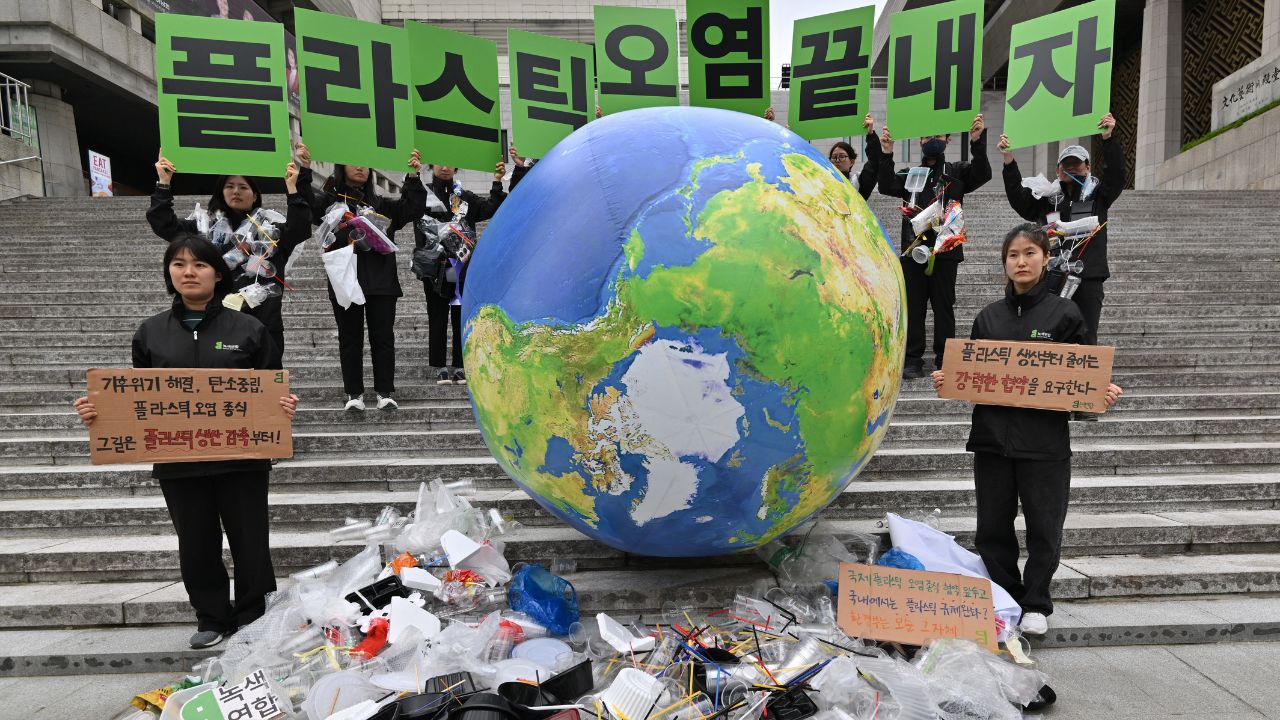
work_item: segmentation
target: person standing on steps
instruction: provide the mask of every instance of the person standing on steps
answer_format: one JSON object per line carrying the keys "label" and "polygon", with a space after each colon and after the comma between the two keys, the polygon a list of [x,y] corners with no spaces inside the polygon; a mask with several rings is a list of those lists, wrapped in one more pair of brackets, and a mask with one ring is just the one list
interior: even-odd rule
{"label": "person standing on steps", "polygon": [[[197,631],[190,639],[191,648],[209,648],[265,613],[265,596],[277,589],[269,544],[268,485],[271,463],[266,459],[155,463],[151,475],[158,480],[178,538],[181,576],[198,621]],[[172,238],[164,257],[165,288],[175,297],[171,308],[142,322],[131,341],[134,368],[186,368],[273,369],[274,348],[270,332],[256,317],[223,307],[222,298],[235,290],[221,251],[202,236],[185,234]],[[97,417],[97,409],[88,397],[79,397],[73,404],[82,422],[89,427]],[[225,530],[235,570],[234,601],[222,553],[222,535]],[[291,394],[278,401],[291,422],[294,417],[298,398]]]}
{"label": "person standing on steps", "polygon": [[[1027,635],[1045,635],[1053,605],[1049,587],[1060,560],[1062,536],[1068,505],[1071,469],[1069,412],[975,404],[967,450],[973,454],[977,525],[974,543],[992,580],[1008,591],[1024,610],[1020,630]],[[977,340],[1028,341],[1034,338],[1057,343],[1082,343],[1086,333],[1085,321],[1076,304],[1051,292],[1046,279],[1050,249],[1047,235],[1039,225],[1027,223],[1014,228],[1005,236],[1001,251],[1006,278],[1005,297],[986,306],[974,320],[970,338]],[[1014,525],[1020,502],[1025,520],[1028,559],[1021,574],[1018,563],[1020,550]],[[1109,385],[1104,402],[1109,409],[1124,393],[1118,385]],[[932,373],[935,389],[941,390],[946,379],[942,369]]]}
{"label": "person standing on steps", "polygon": [[[1110,208],[1123,192],[1126,173],[1124,153],[1119,141],[1112,139],[1117,120],[1108,112],[1100,121],[1103,158],[1100,178],[1091,174],[1090,153],[1080,145],[1071,145],[1060,152],[1057,167],[1058,193],[1038,198],[1023,183],[1023,177],[1012,153],[1007,136],[1001,135],[998,148],[1002,155],[1005,193],[1012,208],[1023,219],[1047,225],[1052,221],[1067,222],[1096,215],[1100,227],[1087,241],[1074,248],[1069,260],[1082,262],[1079,284],[1070,298],[1079,307],[1086,324],[1084,344],[1096,345],[1104,295],[1103,284],[1110,277],[1107,253],[1107,222]],[[1098,419],[1094,413],[1075,413],[1074,419],[1091,421]]]}
{"label": "person standing on steps", "polygon": [[[306,145],[300,144],[296,148],[297,163],[288,163],[284,177],[287,194],[287,205],[284,225],[278,228],[278,238],[261,271],[246,271],[249,261],[233,270],[233,295],[255,284],[270,288],[270,294],[253,307],[242,305],[244,312],[258,319],[267,327],[273,338],[274,352],[271,362],[272,369],[281,369],[285,343],[282,315],[282,299],[286,281],[286,269],[296,247],[310,237],[312,217],[309,201],[311,181],[310,158]],[[146,217],[154,233],[167,242],[188,234],[218,234],[214,244],[226,254],[234,251],[235,239],[232,233],[238,230],[250,235],[260,224],[249,217],[262,206],[262,198],[256,182],[249,176],[234,175],[219,177],[215,184],[216,189],[207,204],[205,219],[179,219],[175,213],[171,184],[177,168],[161,152],[156,163],[157,182]],[[225,231],[218,231],[217,222],[219,216],[226,219]],[[200,232],[202,226],[208,229],[205,233]]]}
{"label": "person standing on steps", "polygon": [[[462,352],[461,309],[460,299],[469,258],[451,257],[443,251],[426,271],[423,283],[428,313],[428,352],[431,371],[438,384],[466,384],[466,379]],[[465,189],[455,180],[456,167],[432,165],[424,216],[441,223],[455,223],[474,242],[477,225],[492,218],[507,196],[500,183],[506,174],[506,163],[498,161],[487,198]],[[529,169],[524,162],[518,162],[509,185],[513,188]],[[414,226],[416,248],[424,248],[429,240],[416,222]],[[446,343],[450,327],[452,331],[450,366],[445,365]],[[514,144],[509,150],[514,159]]]}
{"label": "person standing on steps", "polygon": [[863,127],[866,134],[865,145],[867,158],[862,170],[857,174],[852,173],[858,156],[851,144],[843,141],[836,142],[829,152],[829,160],[858,190],[864,199],[868,200],[877,183],[882,153],[880,141],[875,134],[873,117],[869,112],[864,118]]}
{"label": "person standing on steps", "polygon": [[[395,410],[399,406],[393,398],[395,390],[395,353],[394,330],[396,303],[403,294],[398,276],[396,253],[385,254],[357,246],[357,278],[366,302],[343,308],[337,300],[331,283],[326,283],[338,330],[339,356],[346,398],[344,408],[347,412],[363,412],[365,408],[363,397],[365,391],[363,367],[365,325],[367,319],[370,350],[378,410]],[[320,195],[312,201],[312,222],[318,225],[332,204],[343,203],[353,214],[365,206],[390,220],[386,234],[391,239],[397,230],[420,217],[425,207],[427,193],[420,178],[420,153],[415,148],[407,163],[412,172],[405,177],[400,197],[393,200],[377,195],[370,167],[336,164]],[[336,231],[338,245],[348,245],[351,227],[346,224]]]}
{"label": "person standing on steps", "polygon": [[[933,310],[935,367],[941,368],[947,339],[955,336],[954,304],[958,266],[964,259],[962,246],[937,254],[929,264],[920,264],[910,257],[909,250],[917,240],[910,219],[938,199],[944,207],[951,201],[962,202],[965,195],[979,188],[991,179],[992,173],[986,152],[984,117],[980,114],[975,117],[968,135],[971,160],[967,162],[948,162],[945,154],[951,135],[937,135],[920,138],[922,161],[920,167],[927,168],[928,176],[924,189],[915,194],[917,206],[911,206],[913,193],[905,189],[905,176],[896,173],[893,158],[893,140],[888,126],[883,128],[881,138],[882,159],[879,164],[879,185],[881,194],[903,200],[903,212],[901,250],[904,254],[901,260],[906,286],[908,326],[903,379],[924,378],[923,359],[925,344],[926,305]],[[926,247],[932,247],[937,236],[931,228],[925,232],[921,240]]]}

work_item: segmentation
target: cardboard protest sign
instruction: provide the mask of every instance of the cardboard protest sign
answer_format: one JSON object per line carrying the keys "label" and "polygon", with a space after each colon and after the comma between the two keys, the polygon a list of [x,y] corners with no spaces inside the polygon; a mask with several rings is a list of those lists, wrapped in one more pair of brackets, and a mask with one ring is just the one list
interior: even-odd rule
{"label": "cardboard protest sign", "polygon": [[90,454],[92,464],[103,464],[285,458],[293,456],[291,424],[278,399],[289,394],[288,371],[212,369],[91,369],[88,373],[88,397],[96,407],[99,415],[90,427]]}
{"label": "cardboard protest sign", "polygon": [[927,645],[931,640],[948,638],[971,640],[993,651],[997,650],[997,627],[990,580],[957,574],[903,569],[842,562],[839,569],[837,608],[837,623],[848,636],[915,645]]}
{"label": "cardboard protest sign", "polygon": [[508,46],[510,73],[512,129],[520,155],[540,158],[565,137],[588,122],[594,116],[593,91],[594,82],[593,49],[586,44],[515,30],[508,30]]}
{"label": "cardboard protest sign", "polygon": [[1011,31],[1004,128],[1012,147],[1018,148],[1055,140],[1099,133],[1098,122],[1110,109],[1112,50],[1115,7],[1114,0],[1095,1],[1014,25]]}
{"label": "cardboard protest sign", "polygon": [[788,116],[791,130],[806,139],[841,137],[860,133],[861,119],[869,109],[870,75],[869,68],[875,8],[868,6],[795,21],[793,28],[791,87]]}
{"label": "cardboard protest sign", "polygon": [[275,23],[237,22],[220,19],[160,13],[156,15],[156,70],[161,148],[181,173],[234,174],[282,177],[291,158],[288,106],[285,90],[285,51],[283,26]]}
{"label": "cardboard protest sign", "polygon": [[891,19],[888,95],[886,123],[895,139],[900,139],[967,131],[980,110],[982,37],[984,13],[982,0],[955,0],[946,3],[895,13]]}
{"label": "cardboard protest sign", "polygon": [[1105,395],[1110,382],[1115,349],[1111,347],[1053,343],[1040,341],[1012,342],[951,338],[946,343],[943,370],[946,380],[938,395],[944,398],[965,400],[972,403],[1069,411],[1105,412]]}
{"label": "cardboard protest sign", "polygon": [[594,9],[594,22],[599,104],[604,115],[645,107],[679,105],[679,95],[677,19],[674,9],[617,7],[596,5]]}
{"label": "cardboard protest sign", "polygon": [[184,704],[180,713],[181,720],[275,720],[286,716],[284,706],[271,689],[264,670],[259,669],[244,678],[241,682],[234,685],[224,685],[198,693]]}
{"label": "cardboard protest sign", "polygon": [[401,168],[415,146],[410,88],[408,35],[404,29],[299,8],[295,12],[295,26],[298,36],[302,99],[300,117],[310,155],[317,160],[381,168]]}
{"label": "cardboard protest sign", "polygon": [[770,105],[769,78],[769,0],[688,0],[686,6],[689,101],[690,105],[720,108],[761,116]]}
{"label": "cardboard protest sign", "polygon": [[500,127],[499,86],[496,42],[412,21],[406,21],[410,46],[411,70],[414,86],[412,93],[416,136],[415,146],[423,152],[423,162],[492,172],[496,162],[507,150],[500,146]]}

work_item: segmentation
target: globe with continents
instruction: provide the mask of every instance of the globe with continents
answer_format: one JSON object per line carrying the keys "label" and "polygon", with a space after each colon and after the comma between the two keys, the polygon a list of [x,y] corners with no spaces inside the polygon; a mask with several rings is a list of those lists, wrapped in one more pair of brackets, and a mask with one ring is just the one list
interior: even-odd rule
{"label": "globe with continents", "polygon": [[779,125],[745,114],[705,108],[675,107],[627,111],[592,122],[565,138],[529,172],[489,224],[469,266],[464,296],[464,353],[474,410],[485,439],[502,468],[543,507],[590,537],[624,551],[659,556],[703,556],[750,549],[780,536],[826,507],[868,462],[884,435],[899,388],[905,329],[904,289],[898,257],[856,189],[812,146]]}

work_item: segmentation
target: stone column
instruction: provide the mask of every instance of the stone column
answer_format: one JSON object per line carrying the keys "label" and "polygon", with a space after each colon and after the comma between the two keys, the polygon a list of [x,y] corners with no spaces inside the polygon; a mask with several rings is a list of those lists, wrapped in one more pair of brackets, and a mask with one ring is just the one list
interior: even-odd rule
{"label": "stone column", "polygon": [[1147,0],[1143,18],[1135,178],[1135,188],[1150,189],[1154,187],[1156,168],[1180,151],[1181,141],[1182,26],[1183,0]]}
{"label": "stone column", "polygon": [[45,195],[49,197],[80,197],[88,194],[72,106],[61,99],[61,86],[44,81],[32,80],[29,98],[30,104],[35,110],[44,173]]}
{"label": "stone column", "polygon": [[1262,38],[1262,55],[1265,56],[1280,49],[1280,0],[1265,0],[1264,7]]}

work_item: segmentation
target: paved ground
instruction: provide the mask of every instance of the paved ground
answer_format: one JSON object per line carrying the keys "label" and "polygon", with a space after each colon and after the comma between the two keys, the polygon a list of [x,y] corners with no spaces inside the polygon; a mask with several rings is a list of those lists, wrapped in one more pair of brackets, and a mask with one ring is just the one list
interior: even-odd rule
{"label": "paved ground", "polygon": [[[1051,676],[1060,701],[1044,714],[1044,720],[1166,720],[1170,718],[1211,718],[1215,720],[1255,720],[1280,718],[1280,683],[1276,680],[1280,662],[1280,643],[1213,644],[1139,647],[1043,649],[1035,654],[1043,670]],[[135,693],[171,682],[172,675],[149,674],[145,675],[102,675],[86,677],[37,677],[0,680],[0,717],[30,720],[111,720],[124,710],[128,700]]]}

